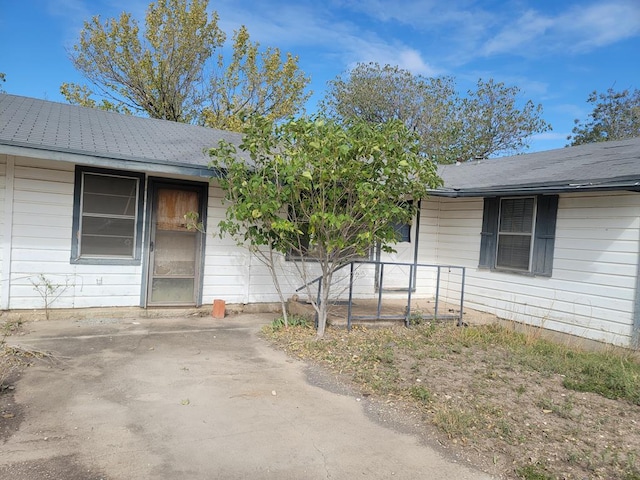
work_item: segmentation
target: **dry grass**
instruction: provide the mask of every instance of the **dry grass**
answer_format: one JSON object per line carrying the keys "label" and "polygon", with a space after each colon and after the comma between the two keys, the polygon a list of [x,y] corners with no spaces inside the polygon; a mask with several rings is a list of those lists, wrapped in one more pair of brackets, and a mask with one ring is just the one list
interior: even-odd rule
{"label": "dry grass", "polygon": [[14,322],[8,321],[3,323],[0,329],[0,394],[4,389],[9,387],[11,382],[18,373],[22,369],[30,364],[36,359],[58,360],[50,353],[27,347],[7,344],[6,338],[11,335],[18,334],[22,328],[22,321],[16,321]]}
{"label": "dry grass", "polygon": [[425,428],[438,427],[440,442],[476,459],[479,467],[505,478],[538,479],[640,479],[640,364],[636,355],[619,351],[593,352],[541,340],[537,334],[517,333],[512,329],[491,325],[462,328],[442,323],[422,323],[411,328],[355,329],[350,333],[343,330],[329,329],[324,340],[316,341],[314,331],[307,327],[265,328],[265,336],[293,356],[317,363],[339,374],[366,395],[383,400],[389,398],[400,399],[409,412],[418,412]]}

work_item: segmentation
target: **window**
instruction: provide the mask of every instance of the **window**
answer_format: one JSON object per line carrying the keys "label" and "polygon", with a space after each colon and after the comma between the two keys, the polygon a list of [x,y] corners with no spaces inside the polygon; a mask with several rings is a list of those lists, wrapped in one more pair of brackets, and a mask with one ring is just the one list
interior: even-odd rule
{"label": "window", "polygon": [[535,197],[500,197],[485,198],[479,267],[545,276],[551,276],[552,270],[558,195],[540,195]]}
{"label": "window", "polygon": [[[400,243],[411,243],[411,233],[412,223],[404,223],[394,222],[394,228],[396,232],[397,242]],[[402,206],[411,208],[413,205],[413,200],[408,201],[403,203]]]}
{"label": "window", "polygon": [[527,271],[529,270],[534,222],[535,197],[525,198],[505,198],[500,200],[500,211],[498,229],[496,267]]}
{"label": "window", "polygon": [[72,249],[72,263],[93,263],[138,264],[140,259],[140,253],[142,206],[141,195],[143,175],[139,174],[113,172],[79,167],[76,171]]}
{"label": "window", "polygon": [[396,233],[398,243],[411,243],[411,223],[395,223],[394,226]]}

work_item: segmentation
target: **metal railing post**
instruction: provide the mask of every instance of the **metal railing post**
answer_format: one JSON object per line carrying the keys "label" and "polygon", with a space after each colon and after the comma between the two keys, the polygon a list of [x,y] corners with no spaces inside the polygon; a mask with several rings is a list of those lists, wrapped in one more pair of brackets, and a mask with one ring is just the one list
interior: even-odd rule
{"label": "metal railing post", "polygon": [[[445,314],[441,317],[448,319],[457,319],[457,325],[464,325],[464,303],[466,276],[466,268],[462,266],[391,262],[355,260],[342,265],[335,271],[350,266],[349,278],[349,288],[347,318],[347,329],[351,331],[353,320],[404,320],[405,326],[410,326],[414,290],[417,284],[417,271],[419,266],[430,269],[436,269],[436,280],[434,309],[432,318],[436,320],[440,318],[441,303],[440,298],[442,275],[442,268],[455,269],[461,269],[460,304],[460,308],[458,316],[451,308],[452,315]],[[377,302],[376,315],[354,315],[354,297],[355,263],[360,264],[377,265],[376,279],[379,280]],[[382,306],[384,286],[384,271],[386,265],[395,265],[409,268],[409,277],[405,308],[402,314],[394,312],[390,315],[382,315]],[[319,307],[322,302],[323,276],[320,276],[297,288],[297,292],[309,287],[317,281],[318,287],[316,303]],[[315,315],[315,327],[319,326],[319,317],[317,309]],[[449,299],[449,287],[447,286],[446,300]]]}
{"label": "metal railing post", "polygon": [[377,316],[380,317],[381,313],[382,295],[384,283],[384,270],[385,264],[381,262],[380,267],[380,284],[378,294],[377,312]]}
{"label": "metal railing post", "polygon": [[407,327],[409,327],[410,323],[411,312],[411,308],[412,292],[414,284],[414,279],[413,281],[415,271],[414,270],[415,266],[413,264],[409,266],[410,273],[409,278],[409,288],[407,298],[405,325]]}
{"label": "metal railing post", "polygon": [[437,272],[436,287],[435,304],[434,315],[434,319],[437,320],[438,318],[439,296],[440,285],[441,271],[441,267],[437,265]]}
{"label": "metal railing post", "polygon": [[459,326],[463,326],[464,324],[463,318],[464,292],[465,284],[466,268],[465,267],[461,267],[462,271],[461,282],[460,307],[458,325]]}
{"label": "metal railing post", "polygon": [[347,318],[347,328],[349,332],[351,329],[352,307],[353,293],[353,288],[354,266],[354,262],[351,262],[350,270],[349,293],[348,307]]}

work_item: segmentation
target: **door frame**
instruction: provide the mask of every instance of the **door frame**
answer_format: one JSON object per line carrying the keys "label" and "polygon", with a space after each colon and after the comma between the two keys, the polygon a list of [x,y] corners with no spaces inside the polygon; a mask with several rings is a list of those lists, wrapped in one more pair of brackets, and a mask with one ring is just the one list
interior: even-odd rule
{"label": "door frame", "polygon": [[[418,199],[417,204],[417,211],[415,216],[412,220],[411,226],[412,258],[410,261],[403,263],[411,263],[414,265],[413,272],[413,276],[411,286],[412,293],[416,291],[417,275],[417,267],[419,255],[419,246],[420,224],[422,201]],[[374,286],[375,292],[380,292],[380,277],[381,271],[379,263],[376,263],[374,275]],[[382,292],[409,292],[409,286],[405,287],[404,286],[396,288],[385,288],[383,284]],[[375,260],[378,262],[382,262],[386,261],[382,257],[383,253],[379,242],[375,248]]]}
{"label": "door frame", "polygon": [[[153,229],[152,221],[155,217],[155,200],[158,189],[167,188],[193,191],[197,193],[199,200],[199,221],[203,226],[204,232],[198,232],[198,242],[197,251],[199,258],[196,262],[195,289],[195,302],[194,307],[202,306],[203,285],[205,258],[206,236],[208,193],[208,183],[159,177],[147,177],[147,184],[144,231],[145,230],[144,238],[140,306],[144,308],[149,307],[148,289],[150,276],[151,240],[151,233]],[[157,305],[157,307],[172,306],[168,305]]]}

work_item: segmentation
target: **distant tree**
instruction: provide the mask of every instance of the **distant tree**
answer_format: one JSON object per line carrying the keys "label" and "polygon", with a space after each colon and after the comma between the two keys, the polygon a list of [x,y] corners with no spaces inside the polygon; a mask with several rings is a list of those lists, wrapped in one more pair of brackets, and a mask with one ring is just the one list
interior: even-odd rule
{"label": "distant tree", "polygon": [[283,119],[299,111],[311,94],[304,89],[310,81],[298,67],[298,58],[286,53],[286,61],[282,62],[281,51],[276,48],[268,48],[260,53],[258,42],[252,44],[246,27],[242,26],[233,36],[233,52],[230,63],[225,64],[225,58],[222,54],[218,55],[216,75],[212,75],[202,118],[205,125],[222,129],[240,131],[245,118],[256,115],[273,120]]}
{"label": "distant tree", "polygon": [[527,100],[522,108],[518,108],[519,89],[492,81],[478,81],[477,90],[470,90],[465,98],[457,94],[453,77],[427,78],[393,66],[369,63],[358,65],[346,75],[342,75],[329,82],[329,88],[321,105],[328,114],[344,120],[355,116],[373,123],[390,119],[398,119],[419,135],[424,153],[437,163],[452,163],[459,160],[468,160],[479,156],[486,157],[519,151],[527,147],[527,141],[531,135],[548,130],[550,126],[541,118],[542,108]]}
{"label": "distant tree", "polygon": [[526,101],[522,108],[518,108],[520,89],[514,86],[508,87],[502,82],[496,82],[492,79],[485,81],[479,78],[476,90],[469,90],[466,97],[461,100],[459,109],[460,119],[459,135],[460,149],[464,153],[462,159],[484,158],[520,152],[528,147],[528,141],[533,134],[551,130],[551,125],[541,118],[542,112],[542,105],[536,105],[530,100]]}
{"label": "distant tree", "polygon": [[0,72],[0,93],[6,93],[5,89],[1,86],[5,81],[6,83],[6,74],[2,72]]}
{"label": "distant tree", "polygon": [[395,66],[388,65],[382,66],[376,63],[361,63],[349,72],[339,76],[329,82],[329,87],[321,104],[322,110],[330,116],[346,120],[353,118],[358,118],[371,123],[381,123],[393,120],[400,120],[411,130],[419,135],[424,151],[429,153],[430,158],[441,163],[451,163],[449,148],[454,140],[454,133],[458,131],[455,112],[456,96],[453,78],[449,77],[435,78],[426,78]]}
{"label": "distant tree", "polygon": [[250,169],[231,144],[224,142],[210,151],[213,167],[225,173],[220,181],[228,203],[226,219],[219,224],[221,234],[229,235],[261,256],[271,271],[284,308],[284,298],[279,287],[274,258],[292,254],[299,257],[295,264],[304,284],[321,274],[321,289],[320,302],[316,301],[315,284],[306,292],[318,315],[318,338],[324,334],[334,272],[343,265],[366,254],[372,246],[380,243],[385,251],[390,251],[397,240],[396,222],[407,223],[416,215],[417,202],[406,202],[408,198],[425,198],[429,189],[440,185],[435,166],[421,155],[417,136],[398,121],[375,123],[358,121],[344,125],[320,118],[291,120],[281,124],[258,118],[245,131],[241,147],[251,158]]}
{"label": "distant tree", "polygon": [[575,145],[636,137],[640,137],[640,90],[636,89],[632,91],[628,89],[618,92],[609,87],[606,93],[600,93],[593,91],[586,101],[594,106],[586,122],[582,123],[577,118],[571,135],[567,137],[571,146]]}
{"label": "distant tree", "polygon": [[[222,55],[215,61],[214,52],[223,45],[226,35],[219,29],[217,12],[207,14],[208,0],[158,0],[149,5],[143,33],[131,14],[125,12],[103,24],[98,16],[85,23],[78,42],[69,55],[76,68],[94,87],[67,83],[61,85],[61,92],[70,103],[136,114],[145,114],[151,117],[181,122],[206,124],[213,127],[239,129],[246,115],[256,113],[280,119],[298,112],[310,94],[304,92],[309,80],[299,69],[297,57],[290,55],[283,61],[279,50],[271,48],[260,52],[258,43],[252,43],[245,26],[235,33],[233,59],[224,70]],[[98,102],[92,99],[93,94],[103,98]]]}

